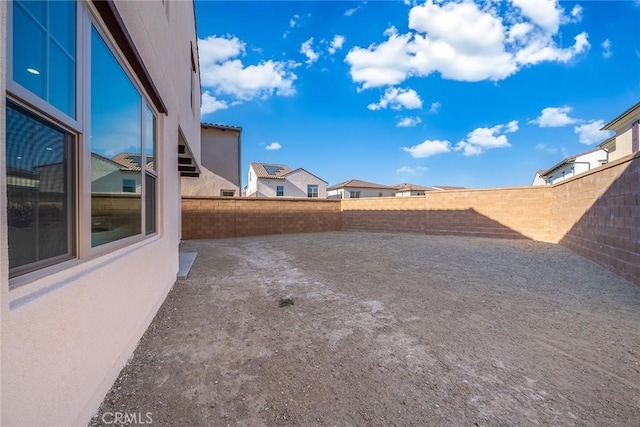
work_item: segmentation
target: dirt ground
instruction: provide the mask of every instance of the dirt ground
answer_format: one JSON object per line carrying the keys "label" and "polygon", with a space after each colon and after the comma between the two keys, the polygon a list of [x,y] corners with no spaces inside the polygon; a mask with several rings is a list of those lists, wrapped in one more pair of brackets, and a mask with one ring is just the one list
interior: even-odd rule
{"label": "dirt ground", "polygon": [[[178,281],[90,425],[112,423],[111,412],[148,414],[154,425],[181,426],[515,426],[545,425],[640,426],[640,288],[560,246],[529,241],[342,232],[186,242],[181,250],[199,253],[188,279]],[[295,304],[279,308],[279,301],[289,296]]]}

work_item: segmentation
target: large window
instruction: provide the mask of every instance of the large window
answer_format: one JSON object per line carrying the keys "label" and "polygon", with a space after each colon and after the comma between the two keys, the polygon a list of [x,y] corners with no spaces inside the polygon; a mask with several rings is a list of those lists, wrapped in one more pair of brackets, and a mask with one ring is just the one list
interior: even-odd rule
{"label": "large window", "polygon": [[318,198],[318,185],[308,185],[307,188],[307,197],[310,198]]}
{"label": "large window", "polygon": [[6,122],[6,150],[10,276],[14,277],[75,257],[88,257],[154,233],[157,229],[157,119],[141,88],[93,16],[91,2],[15,0],[9,4],[9,45]]}
{"label": "large window", "polygon": [[9,260],[10,275],[13,276],[72,257],[75,253],[74,242],[74,206],[73,202],[74,162],[73,150],[75,139],[70,133],[9,102],[6,111],[6,144]]}

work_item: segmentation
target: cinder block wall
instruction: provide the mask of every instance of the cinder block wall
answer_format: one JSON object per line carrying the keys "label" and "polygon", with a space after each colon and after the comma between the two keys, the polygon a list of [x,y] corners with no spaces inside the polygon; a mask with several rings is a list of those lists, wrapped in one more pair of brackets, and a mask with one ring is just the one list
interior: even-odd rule
{"label": "cinder block wall", "polygon": [[640,152],[635,155],[619,159],[593,171],[558,184],[553,187],[555,199],[555,233],[560,244],[635,283],[640,285]]}
{"label": "cinder block wall", "polygon": [[184,196],[182,200],[182,239],[193,239],[220,238],[261,235],[337,231],[341,230],[340,200],[310,199],[287,199],[283,198],[273,199]]}
{"label": "cinder block wall", "polygon": [[551,186],[430,192],[423,196],[404,198],[395,197],[335,200],[183,197],[183,239],[193,239],[329,231],[403,232],[433,235],[459,235],[495,238],[523,238],[560,244],[586,257],[635,283],[640,285],[640,152],[587,173]]}
{"label": "cinder block wall", "polygon": [[460,190],[441,192],[430,192],[426,194],[426,234],[441,234],[475,236],[497,238],[525,238],[543,241],[552,241],[553,209],[552,203],[553,199],[551,187],[523,187],[514,188],[471,190]]}
{"label": "cinder block wall", "polygon": [[426,225],[425,206],[425,197],[388,197],[382,198],[342,199],[342,231],[406,232],[415,233],[424,233]]}

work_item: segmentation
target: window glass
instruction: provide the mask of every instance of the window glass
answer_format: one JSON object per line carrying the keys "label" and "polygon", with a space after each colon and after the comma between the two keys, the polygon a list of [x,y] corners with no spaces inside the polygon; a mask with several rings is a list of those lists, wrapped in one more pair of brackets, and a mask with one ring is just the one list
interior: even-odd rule
{"label": "window glass", "polygon": [[156,180],[153,176],[146,172],[145,177],[145,192],[146,190],[145,199],[145,230],[146,234],[156,233]]}
{"label": "window glass", "polygon": [[56,127],[10,103],[7,102],[6,115],[7,221],[8,225],[9,263],[11,276],[30,270],[29,265],[42,266],[70,258],[74,252],[73,241],[73,179],[72,154],[74,137],[65,131]]}
{"label": "window glass", "polygon": [[307,192],[309,194],[307,194],[309,198],[317,198],[318,196],[318,185],[308,185]]}
{"label": "window glass", "polygon": [[149,106],[145,104],[144,133],[144,150],[146,158],[146,168],[157,172],[156,157],[156,148],[157,144],[156,131],[156,118]]}
{"label": "window glass", "polygon": [[277,186],[276,191],[276,196],[284,196],[284,186]]}
{"label": "window glass", "polygon": [[13,4],[13,80],[37,96],[71,117],[76,116],[75,95],[75,65],[76,61],[75,44],[75,1],[22,1],[16,0]]}
{"label": "window glass", "polygon": [[[141,233],[142,215],[142,177],[144,167],[142,156],[142,102],[141,97],[122,68],[96,30],[92,27],[91,49],[91,202],[92,246],[97,246]],[[130,180],[135,182],[135,192],[123,192],[123,180]]]}

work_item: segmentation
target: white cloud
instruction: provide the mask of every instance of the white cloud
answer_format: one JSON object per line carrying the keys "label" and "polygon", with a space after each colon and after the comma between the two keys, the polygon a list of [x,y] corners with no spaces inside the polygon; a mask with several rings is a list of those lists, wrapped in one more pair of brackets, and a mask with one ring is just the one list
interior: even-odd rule
{"label": "white cloud", "polygon": [[313,50],[312,46],[314,39],[311,37],[303,43],[300,49],[300,53],[303,53],[307,57],[306,64],[310,66],[319,59],[319,54]]}
{"label": "white cloud", "polygon": [[422,121],[419,117],[415,116],[417,117],[405,117],[400,119],[397,124],[398,127],[414,127],[421,123]]}
{"label": "white cloud", "polygon": [[519,125],[517,120],[515,120],[508,122],[505,126],[505,132],[508,133],[512,133],[517,131],[518,129],[519,131]]}
{"label": "white cloud", "polygon": [[198,39],[198,51],[200,63],[201,66],[208,66],[225,61],[231,58],[244,54],[245,50],[245,43],[241,41],[236,37],[228,35],[223,37],[210,36],[204,39]]}
{"label": "white cloud", "polygon": [[399,110],[403,108],[408,109],[418,109],[422,108],[422,101],[416,91],[412,89],[392,88],[387,88],[385,92],[378,103],[369,104],[367,108],[371,110],[378,110],[385,109],[388,107],[394,110]]}
{"label": "white cloud", "polygon": [[565,126],[579,122],[579,119],[573,118],[568,115],[573,109],[567,105],[562,107],[548,107],[543,109],[540,116],[528,122],[532,124],[536,124],[541,127],[560,127]]}
{"label": "white cloud", "polygon": [[272,142],[272,143],[266,146],[265,149],[268,150],[278,150],[282,148],[281,144],[280,144],[277,142]]}
{"label": "white cloud", "polygon": [[558,5],[556,0],[512,0],[512,3],[519,8],[520,8],[523,16],[529,19],[534,23],[548,32],[554,34],[558,32],[563,10]]}
{"label": "white cloud", "polygon": [[357,11],[361,9],[361,6],[356,6],[358,7],[348,9],[344,12],[344,16],[350,17],[350,16],[354,15]]}
{"label": "white cloud", "polygon": [[438,112],[441,106],[441,103],[436,101],[437,102],[433,102],[430,107],[429,112],[430,113],[434,114]]}
{"label": "white cloud", "polygon": [[216,99],[209,91],[203,91],[202,95],[201,116],[220,110],[228,108],[228,104],[225,101]]}
{"label": "white cloud", "polygon": [[285,62],[270,60],[246,66],[236,57],[245,53],[245,44],[235,37],[229,36],[218,37],[210,36],[205,39],[198,39],[201,79],[203,87],[210,89],[210,95],[214,93],[217,97],[224,96],[235,98],[234,103],[251,100],[257,98],[263,98],[274,95],[287,96],[293,95],[295,91],[293,84],[297,77],[292,71],[298,64],[291,62]]}
{"label": "white cloud", "polygon": [[481,7],[470,1],[444,3],[428,0],[422,5],[411,7],[409,14],[409,32],[400,35],[393,26],[385,31],[386,41],[366,47],[353,47],[344,60],[349,64],[352,80],[361,85],[362,89],[387,85],[391,86],[399,84],[408,78],[426,76],[436,72],[446,79],[464,81],[503,80],[523,68],[543,62],[567,62],[589,49],[588,35],[583,32],[574,37],[574,45],[567,47],[559,47],[555,39],[559,32],[563,11],[554,0],[512,0],[516,7],[504,18],[499,15],[496,7]]}
{"label": "white cloud", "polygon": [[335,35],[330,44],[328,51],[331,54],[335,54],[337,50],[341,49],[343,46],[345,39],[345,37],[341,35]]}
{"label": "white cloud", "polygon": [[604,125],[604,120],[593,120],[589,122],[575,127],[574,128],[574,132],[579,135],[579,142],[583,144],[590,145],[598,143],[603,141],[608,138],[612,136],[613,132],[609,131],[604,131],[600,130]]}
{"label": "white cloud", "polygon": [[572,21],[575,22],[579,21],[582,19],[583,9],[580,5],[576,4],[571,11],[570,14],[573,19]]}
{"label": "white cloud", "polygon": [[428,168],[420,166],[413,167],[407,166],[403,166],[396,170],[397,175],[398,174],[417,175],[421,175],[426,172]]}
{"label": "white cloud", "polygon": [[612,55],[611,46],[611,42],[609,39],[605,39],[601,44],[602,50],[603,50],[602,55],[604,59],[610,58]]}
{"label": "white cloud", "polygon": [[528,45],[516,53],[515,58],[518,63],[524,65],[534,65],[543,62],[554,62],[567,63],[578,55],[587,51],[590,47],[587,32],[583,32],[574,37],[575,42],[573,46],[564,49],[548,44],[548,40],[544,37],[538,34],[530,38]]}
{"label": "white cloud", "polygon": [[412,157],[417,158],[426,158],[435,155],[450,152],[451,150],[451,145],[449,141],[445,140],[426,140],[420,144],[410,147],[402,147],[403,151],[409,153]]}
{"label": "white cloud", "polygon": [[455,151],[462,151],[464,156],[472,156],[481,154],[488,149],[509,147],[511,146],[505,133],[512,133],[518,130],[518,121],[512,121],[504,125],[497,125],[490,128],[478,128],[469,133],[465,140],[458,142],[455,147]]}
{"label": "white cloud", "polygon": [[294,15],[290,20],[289,24],[290,28],[294,28],[299,25],[299,22],[301,18],[298,14],[294,14]]}

